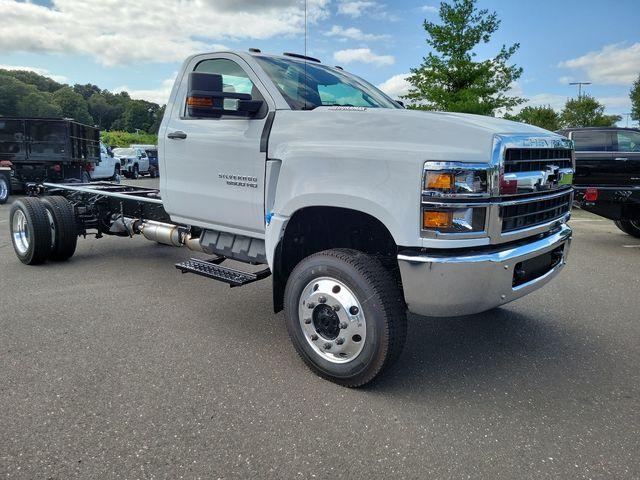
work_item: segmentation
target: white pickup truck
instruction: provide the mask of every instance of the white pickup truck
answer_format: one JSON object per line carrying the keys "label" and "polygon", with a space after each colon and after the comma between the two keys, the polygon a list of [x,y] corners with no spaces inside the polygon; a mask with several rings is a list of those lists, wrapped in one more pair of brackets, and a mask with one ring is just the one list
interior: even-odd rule
{"label": "white pickup truck", "polygon": [[[407,110],[372,85],[338,67],[325,66],[315,59],[293,54],[274,56],[254,51],[201,54],[187,58],[175,82],[159,133],[160,191],[106,183],[32,186],[31,191],[44,196],[16,201],[11,211],[12,240],[18,258],[28,264],[67,259],[74,253],[77,236],[89,233],[131,236],[138,233],[151,240],[211,254],[208,260],[189,259],[175,267],[238,287],[272,275],[274,311],[283,310],[291,340],[301,357],[318,375],[351,388],[368,383],[400,355],[405,340],[407,311],[422,315],[444,317],[483,312],[526,295],[547,283],[564,267],[572,233],[567,224],[572,200],[573,150],[569,139],[528,125],[474,115]],[[246,263],[246,270],[223,264],[227,258]]]}

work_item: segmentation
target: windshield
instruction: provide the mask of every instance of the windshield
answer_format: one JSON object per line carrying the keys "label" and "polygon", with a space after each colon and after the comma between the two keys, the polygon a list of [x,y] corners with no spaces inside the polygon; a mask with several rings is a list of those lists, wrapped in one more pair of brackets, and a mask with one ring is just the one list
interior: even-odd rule
{"label": "windshield", "polygon": [[321,106],[344,106],[378,108],[401,108],[382,92],[363,80],[357,77],[342,71],[312,62],[306,62],[306,83],[305,79],[305,62],[296,60],[269,57],[255,56],[256,59],[280,91],[292,109],[299,110],[309,110]]}
{"label": "windshield", "polygon": [[136,154],[134,150],[130,148],[114,148],[113,151],[114,155],[123,156],[135,156]]}

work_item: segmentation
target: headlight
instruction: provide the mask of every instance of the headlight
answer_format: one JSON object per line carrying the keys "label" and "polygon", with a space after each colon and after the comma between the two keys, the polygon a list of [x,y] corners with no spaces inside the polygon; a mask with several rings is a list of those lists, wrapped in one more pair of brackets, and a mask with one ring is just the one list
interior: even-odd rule
{"label": "headlight", "polygon": [[484,231],[485,225],[486,207],[442,208],[432,208],[427,205],[423,205],[422,216],[422,229],[428,231],[434,231],[442,233],[471,233]]}
{"label": "headlight", "polygon": [[424,167],[423,190],[424,197],[481,197],[488,196],[489,192],[488,187],[488,170],[489,166],[486,164],[469,164],[454,162],[426,162]]}

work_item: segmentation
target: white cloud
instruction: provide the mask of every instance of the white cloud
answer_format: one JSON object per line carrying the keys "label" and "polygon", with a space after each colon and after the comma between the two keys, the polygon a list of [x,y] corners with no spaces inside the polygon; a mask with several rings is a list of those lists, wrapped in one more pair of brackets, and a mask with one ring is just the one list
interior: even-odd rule
{"label": "white cloud", "polygon": [[68,78],[62,75],[52,74],[49,70],[42,68],[27,66],[5,65],[0,65],[0,69],[9,70],[15,70],[30,71],[47,77],[55,81],[60,83],[64,83],[68,81]]}
{"label": "white cloud", "polygon": [[406,73],[404,74],[398,74],[391,77],[384,82],[378,85],[378,88],[394,99],[400,99],[404,95],[408,93],[412,85],[407,81],[407,77],[411,74]]}
{"label": "white cloud", "polygon": [[354,27],[345,28],[341,26],[335,25],[330,30],[324,33],[324,35],[332,37],[338,37],[360,41],[373,41],[378,40],[389,39],[391,35],[382,34],[378,35],[365,33],[359,29]]}
{"label": "white cloud", "polygon": [[365,10],[370,9],[377,7],[377,3],[373,1],[361,0],[354,1],[344,1],[338,4],[338,13],[350,16],[356,18],[361,16]]}
{"label": "white cloud", "polygon": [[592,51],[580,57],[561,62],[558,66],[571,69],[583,71],[586,75],[588,80],[596,84],[605,85],[630,85],[637,77],[640,70],[640,42],[631,45],[619,44],[606,45],[600,51]]}
{"label": "white cloud", "polygon": [[433,6],[429,5],[425,5],[421,7],[421,10],[426,13],[438,13],[438,7]]}
{"label": "white cloud", "polygon": [[[89,56],[106,65],[178,61],[195,52],[210,51],[219,43],[228,39],[265,39],[280,35],[299,35],[304,29],[304,10],[299,0],[183,0],[179,3],[172,0],[111,0],[107,2],[91,2],[90,6],[83,0],[54,0],[51,7],[20,1],[0,0],[0,17],[2,21],[0,32],[0,51],[4,53],[21,52],[53,53]],[[308,0],[308,17],[311,24],[327,17],[329,0]]]}
{"label": "white cloud", "polygon": [[128,92],[129,96],[134,99],[142,99],[162,105],[166,104],[168,100],[178,72],[174,72],[172,76],[162,81],[160,86],[154,89],[132,89],[126,86],[118,87],[112,90],[113,93],[117,93],[125,91]]}
{"label": "white cloud", "polygon": [[359,48],[355,49],[348,49],[336,51],[334,54],[334,59],[339,62],[346,64],[354,62],[359,62],[371,64],[378,66],[392,65],[395,61],[394,57],[390,55],[379,55],[373,52],[368,48]]}

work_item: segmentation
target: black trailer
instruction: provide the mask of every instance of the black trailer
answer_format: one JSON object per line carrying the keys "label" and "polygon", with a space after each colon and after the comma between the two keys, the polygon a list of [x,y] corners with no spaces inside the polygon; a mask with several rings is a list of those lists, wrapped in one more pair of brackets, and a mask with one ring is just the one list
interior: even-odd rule
{"label": "black trailer", "polygon": [[0,117],[0,162],[5,165],[10,165],[12,169],[12,181],[15,188],[22,188],[25,183],[90,181],[89,173],[100,160],[100,132],[98,128],[76,122],[68,119]]}

